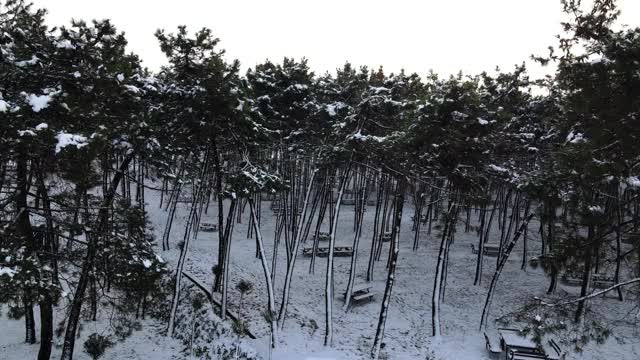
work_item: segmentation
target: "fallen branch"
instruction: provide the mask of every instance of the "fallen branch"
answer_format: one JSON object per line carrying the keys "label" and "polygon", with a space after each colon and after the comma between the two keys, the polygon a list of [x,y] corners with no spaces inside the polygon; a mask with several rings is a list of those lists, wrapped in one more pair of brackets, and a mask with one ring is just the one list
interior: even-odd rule
{"label": "fallen branch", "polygon": [[[221,304],[216,300],[213,297],[210,291],[196,279],[188,273],[183,271],[182,275],[192,282],[192,283],[202,291],[203,291],[205,295],[211,303],[215,305],[219,308],[221,308]],[[238,321],[238,317],[233,314],[229,309],[226,312],[229,318],[234,321]],[[248,329],[243,330],[247,336],[252,339],[256,339],[256,336],[251,333]]]}
{"label": "fallen branch", "polygon": [[543,301],[539,298],[535,296],[535,299],[540,300],[540,304],[549,307],[554,307],[567,305],[578,302],[586,300],[601,295],[618,288],[624,286],[639,282],[640,282],[640,278],[636,278],[619,283],[610,287],[590,294],[585,296],[557,303],[548,303]]}

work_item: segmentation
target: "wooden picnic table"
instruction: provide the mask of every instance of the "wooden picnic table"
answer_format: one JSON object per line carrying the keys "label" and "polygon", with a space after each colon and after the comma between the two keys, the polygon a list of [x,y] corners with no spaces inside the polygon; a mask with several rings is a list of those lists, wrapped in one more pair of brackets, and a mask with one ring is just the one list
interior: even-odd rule
{"label": "wooden picnic table", "polygon": [[507,329],[503,328],[498,330],[500,337],[500,347],[505,353],[505,359],[508,359],[515,354],[523,357],[523,354],[536,355],[543,355],[545,359],[546,357],[543,349],[529,337],[523,335],[519,329]]}
{"label": "wooden picnic table", "polygon": [[[497,256],[500,250],[499,244],[495,243],[485,243],[483,247],[483,254],[489,256]],[[472,242],[471,246],[472,252],[473,254],[477,254],[479,250],[476,247]]]}
{"label": "wooden picnic table", "polygon": [[[349,246],[334,246],[334,256],[339,257],[349,256],[353,255],[353,248]],[[318,247],[316,251],[316,256],[324,257],[329,255],[329,247]],[[303,256],[313,256],[313,247],[308,247],[303,249]]]}
{"label": "wooden picnic table", "polygon": [[342,198],[341,203],[343,205],[355,205],[355,199],[353,198]]}
{"label": "wooden picnic table", "polygon": [[199,230],[205,232],[214,232],[218,230],[218,225],[214,223],[202,222],[199,226]]}
{"label": "wooden picnic table", "polygon": [[[602,274],[592,274],[591,281],[592,286],[596,288],[607,288],[615,284],[614,278],[610,276]],[[572,286],[581,286],[583,281],[583,273],[566,273],[562,275],[561,280],[565,285]]]}

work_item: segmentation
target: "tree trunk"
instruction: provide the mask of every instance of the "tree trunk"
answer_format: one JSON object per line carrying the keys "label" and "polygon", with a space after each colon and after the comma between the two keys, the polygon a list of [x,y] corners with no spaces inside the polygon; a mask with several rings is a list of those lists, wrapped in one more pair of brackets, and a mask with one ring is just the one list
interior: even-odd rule
{"label": "tree trunk", "polygon": [[399,250],[400,227],[401,227],[405,188],[406,184],[405,179],[399,179],[397,184],[396,195],[395,216],[392,234],[391,254],[386,285],[381,307],[374,343],[372,349],[372,359],[378,360],[384,333],[392,289],[395,282],[395,274]]}
{"label": "tree trunk", "polygon": [[[93,266],[97,249],[98,235],[89,237],[86,254],[83,262],[79,280],[71,305],[64,338],[61,360],[71,360],[73,356],[73,352],[75,343],[75,337],[85,293],[89,278],[90,272]],[[124,171],[133,158],[135,153],[128,154],[114,176],[109,191],[102,204],[99,214],[99,221],[96,234],[102,234],[107,226],[109,211],[119,184],[123,177]]]}

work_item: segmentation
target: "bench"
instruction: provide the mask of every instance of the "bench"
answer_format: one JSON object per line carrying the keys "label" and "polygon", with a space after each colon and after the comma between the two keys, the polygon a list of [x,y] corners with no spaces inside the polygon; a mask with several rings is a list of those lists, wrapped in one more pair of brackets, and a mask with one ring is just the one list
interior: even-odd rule
{"label": "bench", "polygon": [[375,206],[376,204],[376,200],[374,199],[369,199],[366,201],[366,205],[369,206]]}
{"label": "bench", "polygon": [[218,229],[218,225],[214,223],[210,223],[202,222],[204,223],[200,223],[199,228],[200,231],[205,232],[216,232]]}
{"label": "bench", "polygon": [[490,340],[487,334],[485,332],[484,334],[485,342],[485,346],[487,350],[488,351],[492,354],[500,354],[502,351],[502,349],[498,346],[490,341]]}
{"label": "bench", "polygon": [[[370,291],[372,287],[371,285],[366,283],[358,284],[353,286],[351,294],[351,300],[354,302],[360,302],[364,300],[370,300],[374,297],[374,293]],[[344,295],[346,298],[346,291]]]}
{"label": "bench", "polygon": [[[318,240],[321,241],[326,241],[330,240],[330,234],[325,232],[320,232],[318,236]],[[313,237],[314,241],[315,239],[315,234]]]}
{"label": "bench", "polygon": [[375,293],[368,292],[366,293],[364,293],[356,295],[352,295],[352,300],[355,301],[361,301],[365,299],[369,299],[370,300],[373,298],[374,294]]}
{"label": "bench", "polygon": [[543,359],[547,359],[547,356],[543,354],[529,353],[528,352],[510,351],[508,359],[511,360],[522,360]]}
{"label": "bench", "polygon": [[547,359],[552,360],[559,360],[563,358],[563,353],[561,349],[557,343],[552,339],[550,339],[548,343],[549,343],[550,349],[544,349],[547,354]]}

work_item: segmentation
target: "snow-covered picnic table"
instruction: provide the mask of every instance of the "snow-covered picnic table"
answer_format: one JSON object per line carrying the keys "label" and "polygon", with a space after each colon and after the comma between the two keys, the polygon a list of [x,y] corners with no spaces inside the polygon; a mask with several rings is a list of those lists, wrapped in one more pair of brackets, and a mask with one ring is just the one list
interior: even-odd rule
{"label": "snow-covered picnic table", "polygon": [[500,345],[502,349],[506,354],[505,358],[509,359],[510,352],[522,352],[530,354],[544,355],[544,351],[529,337],[523,335],[519,329],[498,329],[500,337]]}
{"label": "snow-covered picnic table", "polygon": [[[498,243],[485,243],[483,247],[483,255],[492,256],[497,256],[500,250],[500,247]],[[479,250],[479,249],[476,248],[475,244],[471,244],[472,254],[477,254]]]}
{"label": "snow-covered picnic table", "polygon": [[[334,246],[334,256],[338,257],[343,256],[349,256],[353,255],[353,248],[349,246]],[[316,251],[316,256],[329,256],[329,247],[318,247]],[[313,247],[303,248],[303,255],[308,256],[313,256]]]}

